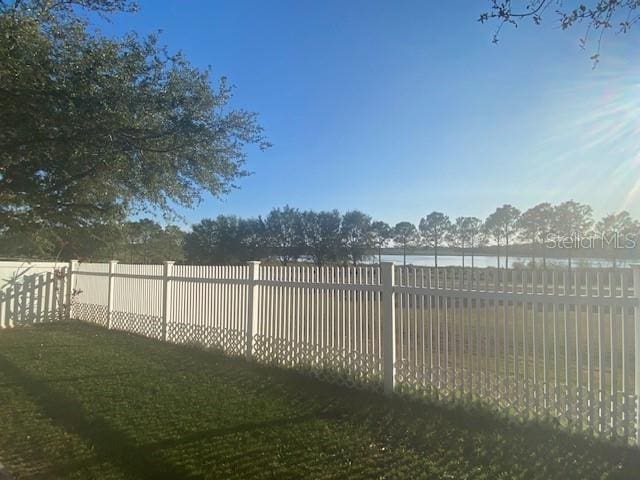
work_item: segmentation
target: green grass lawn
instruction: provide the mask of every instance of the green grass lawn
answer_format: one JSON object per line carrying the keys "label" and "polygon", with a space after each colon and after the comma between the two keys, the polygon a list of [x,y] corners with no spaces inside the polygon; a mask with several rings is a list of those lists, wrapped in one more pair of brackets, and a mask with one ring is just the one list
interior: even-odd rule
{"label": "green grass lawn", "polygon": [[184,478],[232,479],[399,478],[571,479],[640,477],[640,451],[632,449],[617,448],[538,425],[524,427],[472,411],[440,407],[332,386],[294,373],[254,365],[195,348],[176,346],[74,322],[0,331],[0,462],[17,478],[131,479]]}

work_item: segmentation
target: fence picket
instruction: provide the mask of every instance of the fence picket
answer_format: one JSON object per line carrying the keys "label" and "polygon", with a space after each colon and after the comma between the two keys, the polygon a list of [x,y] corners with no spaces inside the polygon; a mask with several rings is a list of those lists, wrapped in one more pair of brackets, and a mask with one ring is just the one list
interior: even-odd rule
{"label": "fence picket", "polygon": [[256,360],[310,371],[352,385],[379,387],[389,394],[399,388],[443,398],[479,398],[500,408],[507,408],[523,418],[547,415],[558,418],[560,423],[638,445],[640,438],[640,266],[630,270],[571,269],[563,271],[435,267],[355,266],[272,266],[251,262],[248,266],[132,265],[70,263],[66,268],[27,275],[0,290],[0,329],[70,317],[182,344],[194,342]]}

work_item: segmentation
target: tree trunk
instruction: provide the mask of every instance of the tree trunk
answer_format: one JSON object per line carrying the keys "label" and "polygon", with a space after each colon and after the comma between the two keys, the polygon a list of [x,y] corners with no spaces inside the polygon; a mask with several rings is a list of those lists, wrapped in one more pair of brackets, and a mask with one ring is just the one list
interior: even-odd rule
{"label": "tree trunk", "polygon": [[438,265],[438,244],[437,239],[434,244],[434,256],[435,266],[437,269]]}
{"label": "tree trunk", "polygon": [[536,257],[535,255],[536,245],[535,238],[532,242],[532,256],[531,258],[532,264],[535,268],[535,261]]}
{"label": "tree trunk", "polygon": [[471,258],[471,288],[475,287],[474,286],[474,276],[475,272],[474,265],[474,254],[472,249]]}
{"label": "tree trunk", "polygon": [[378,249],[379,265],[381,265],[381,245],[379,245]]}
{"label": "tree trunk", "polygon": [[462,253],[462,263],[461,282],[462,288],[464,288],[465,282],[464,284],[465,272],[465,251],[464,242],[461,243]]}
{"label": "tree trunk", "polygon": [[472,289],[474,285],[474,281],[475,259],[475,255],[474,246],[472,243],[471,248],[471,287]]}
{"label": "tree trunk", "polygon": [[508,269],[509,267],[509,239],[508,234],[505,238],[505,268]]}
{"label": "tree trunk", "polygon": [[403,265],[406,266],[406,243],[407,242],[403,243]]}

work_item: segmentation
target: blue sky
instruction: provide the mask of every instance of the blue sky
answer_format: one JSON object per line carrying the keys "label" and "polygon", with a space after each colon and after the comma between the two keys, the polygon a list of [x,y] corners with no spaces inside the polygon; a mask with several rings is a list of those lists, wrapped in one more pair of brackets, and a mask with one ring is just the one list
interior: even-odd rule
{"label": "blue sky", "polygon": [[605,36],[601,63],[594,71],[589,57],[596,45],[590,44],[585,52],[578,47],[581,27],[568,32],[559,31],[549,14],[543,27],[504,28],[499,45],[490,42],[495,26],[478,24],[477,18],[488,1],[315,1],[309,0],[141,1],[138,14],[118,14],[102,31],[115,36],[132,29],[142,33],[162,30],[161,40],[173,51],[181,49],[195,66],[211,66],[215,76],[226,75],[236,88],[233,104],[256,112],[273,147],[264,153],[250,148],[246,167],[254,174],[237,182],[240,188],[221,200],[208,197],[195,209],[181,211],[190,223],[220,214],[265,215],[271,208],[287,204],[303,209],[359,209],[391,223],[404,220],[415,221],[435,209],[454,217],[465,214],[484,217],[504,202],[525,209],[541,201],[559,202],[570,198],[591,204],[598,215],[625,208],[640,218],[639,193],[640,69],[638,36]]}

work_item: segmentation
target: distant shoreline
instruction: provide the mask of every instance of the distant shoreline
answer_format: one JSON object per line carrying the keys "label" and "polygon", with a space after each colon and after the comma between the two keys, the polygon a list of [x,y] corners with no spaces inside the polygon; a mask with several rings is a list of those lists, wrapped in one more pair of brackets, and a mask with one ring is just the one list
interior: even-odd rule
{"label": "distant shoreline", "polygon": [[[576,259],[612,260],[611,251],[607,251],[600,249],[594,250],[580,249],[567,250],[555,249],[547,249],[544,253],[545,259],[566,259],[569,257]],[[516,257],[542,259],[543,257],[542,251],[538,250],[534,252],[530,248],[517,245],[509,248],[509,257]],[[464,249],[464,256],[469,257],[473,254],[474,256],[493,257],[497,257],[496,246],[491,247],[483,247],[475,249]],[[616,260],[638,260],[640,263],[640,252],[636,249],[619,249],[616,256]],[[435,256],[434,249],[425,248],[409,248],[405,251],[407,256]],[[462,256],[462,249],[448,247],[438,248],[438,256]],[[396,247],[390,247],[381,249],[381,255],[404,255],[403,249]],[[506,257],[506,250],[501,245],[500,250],[500,258]],[[378,250],[372,250],[366,253],[369,255],[378,255]]]}

